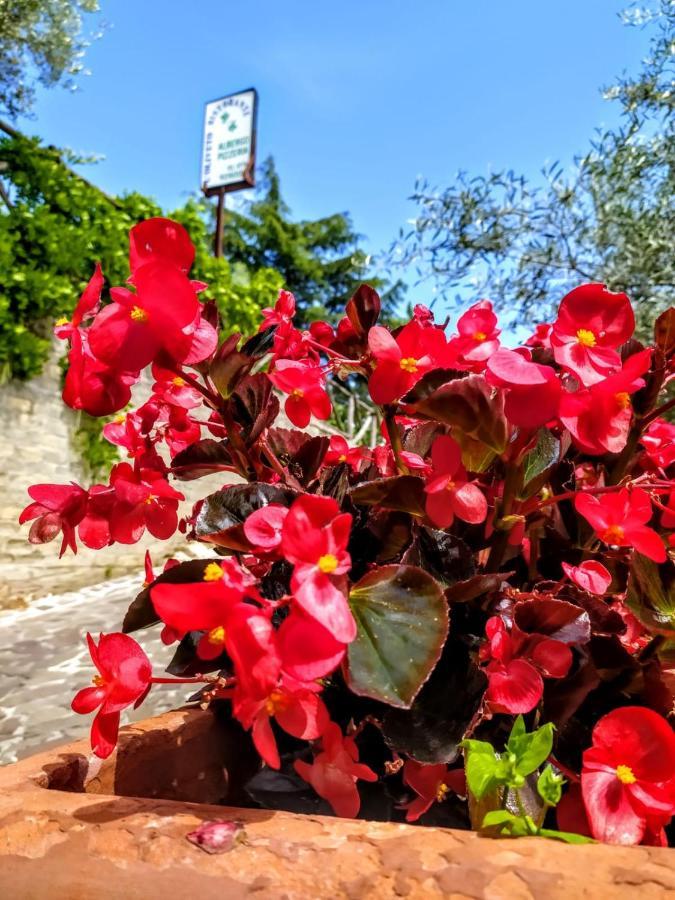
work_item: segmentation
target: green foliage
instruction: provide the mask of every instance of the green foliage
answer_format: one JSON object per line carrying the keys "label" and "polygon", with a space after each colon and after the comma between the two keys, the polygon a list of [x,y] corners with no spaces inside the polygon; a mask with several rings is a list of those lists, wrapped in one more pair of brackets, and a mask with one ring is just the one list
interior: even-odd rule
{"label": "green foliage", "polygon": [[228,211],[225,218],[224,233],[224,256],[234,262],[240,262],[253,271],[267,266],[281,273],[286,287],[294,293],[302,316],[307,322],[323,318],[341,310],[363,280],[380,289],[386,312],[398,303],[402,295],[402,287],[399,282],[383,293],[381,281],[367,277],[368,259],[358,245],[361,237],[354,232],[349,216],[342,212],[313,221],[292,221],[289,208],[282,197],[279,177],[271,157],[263,163],[261,183],[255,199],[247,205],[245,212]]}
{"label": "green foliage", "polygon": [[0,0],[0,107],[12,117],[30,110],[34,97],[34,85],[36,81],[49,88],[59,83],[72,89],[75,77],[83,70],[81,56],[90,42],[82,36],[83,16],[99,10],[98,0]]}
{"label": "green foliage", "polygon": [[418,213],[414,230],[403,237],[403,263],[416,265],[422,278],[431,278],[446,298],[470,288],[473,297],[489,296],[505,310],[515,310],[519,321],[531,323],[533,311],[544,316],[570,288],[583,281],[604,280],[612,289],[626,291],[638,308],[641,329],[657,311],[673,303],[675,287],[675,258],[672,251],[675,185],[675,94],[672,89],[675,30],[675,2],[659,0],[657,9],[650,15],[641,10],[623,16],[629,25],[649,24],[653,31],[649,57],[635,77],[622,79],[604,94],[622,106],[621,126],[599,134],[585,154],[578,158],[570,175],[558,163],[543,171],[542,183],[532,183],[515,171],[501,171],[484,176],[461,173],[454,184],[438,190],[421,180],[415,190]]}
{"label": "green foliage", "polygon": [[[55,318],[70,314],[96,263],[100,260],[108,285],[123,285],[128,277],[128,232],[135,223],[162,212],[154,202],[138,193],[111,198],[66,167],[57,149],[43,147],[38,140],[14,133],[0,140],[0,166],[11,187],[8,193],[9,206],[0,207],[0,380],[31,377],[40,371],[50,349],[50,332]],[[169,214],[186,226],[197,249],[193,276],[210,284],[207,294],[217,301],[228,330],[255,330],[260,308],[274,302],[282,277],[269,269],[250,271],[240,264],[232,266],[225,260],[211,257],[212,236],[208,223],[208,204],[190,200],[182,209]]]}

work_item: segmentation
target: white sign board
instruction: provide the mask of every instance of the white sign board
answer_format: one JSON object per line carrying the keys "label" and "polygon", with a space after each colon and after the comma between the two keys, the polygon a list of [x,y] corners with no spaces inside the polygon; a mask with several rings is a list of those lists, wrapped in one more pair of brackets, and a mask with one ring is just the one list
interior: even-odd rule
{"label": "white sign board", "polygon": [[253,88],[206,103],[205,109],[201,172],[201,187],[206,194],[216,193],[221,189],[231,191],[254,186],[254,169],[257,93]]}

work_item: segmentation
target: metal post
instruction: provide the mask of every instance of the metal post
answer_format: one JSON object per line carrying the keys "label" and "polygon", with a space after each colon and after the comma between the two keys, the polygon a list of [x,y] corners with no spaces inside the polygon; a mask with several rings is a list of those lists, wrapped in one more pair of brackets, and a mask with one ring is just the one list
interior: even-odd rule
{"label": "metal post", "polygon": [[225,211],[225,190],[221,189],[218,193],[217,211],[216,220],[216,228],[214,246],[215,257],[219,258],[223,256],[223,231]]}

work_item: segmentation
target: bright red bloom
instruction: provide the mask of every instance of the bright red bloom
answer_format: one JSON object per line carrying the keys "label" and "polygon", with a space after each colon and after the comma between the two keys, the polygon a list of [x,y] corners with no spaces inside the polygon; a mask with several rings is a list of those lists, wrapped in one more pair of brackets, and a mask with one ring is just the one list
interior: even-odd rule
{"label": "bright red bloom", "polygon": [[444,764],[437,764],[425,765],[409,758],[405,763],[403,770],[403,780],[418,796],[401,807],[407,810],[405,819],[409,822],[417,821],[435,802],[442,802],[450,791],[466,797],[466,780],[463,768],[451,770]]}
{"label": "bright red bloom", "polygon": [[535,430],[557,416],[561,392],[560,382],[553,368],[532,362],[525,351],[520,352],[500,347],[487,361],[486,380],[492,385],[506,389],[505,414],[508,420],[515,426]]}
{"label": "bright red bloom", "polygon": [[60,339],[72,339],[73,332],[78,329],[82,322],[95,316],[100,307],[101,294],[104,281],[100,265],[96,263],[94,272],[79,300],[70,320],[66,318],[58,320],[54,329],[54,334]]}
{"label": "bright red bloom", "polygon": [[675,811],[675,735],[667,720],[648,708],[632,706],[616,709],[604,716],[593,729],[591,748],[584,752],[581,779],[583,797],[592,835],[597,839],[608,843],[629,845],[641,843],[647,832],[658,831],[669,822]]}
{"label": "bright red bloom", "polygon": [[448,528],[454,520],[455,515],[463,521],[473,524],[479,524],[486,519],[488,508],[486,498],[478,487],[468,481],[466,471],[461,462],[461,447],[451,436],[441,435],[434,441],[431,452],[433,469],[425,488],[427,494],[426,511],[430,519],[440,528]]}
{"label": "bright red bloom", "polygon": [[590,283],[576,288],[566,295],[561,302],[557,320],[552,324],[551,343],[556,361],[577,376],[583,385],[589,386],[598,382],[621,367],[621,359],[616,349],[632,336],[635,326],[634,314],[628,297],[622,293],[611,293],[604,284]]}
{"label": "bright red bloom", "polygon": [[317,794],[329,803],[337,816],[352,818],[357,816],[360,806],[360,798],[356,784],[357,779],[373,782],[377,780],[377,775],[367,766],[358,762],[359,754],[354,738],[342,735],[339,726],[333,722],[329,722],[324,731],[321,741],[321,751],[316,756],[312,764],[299,760],[295,760],[294,767],[298,774],[313,787]]}
{"label": "bright red bloom", "polygon": [[675,462],[675,425],[660,418],[658,418],[651,422],[645,433],[641,437],[640,441],[645,448],[647,455],[652,463],[659,468],[666,469]]}
{"label": "bright red bloom", "polygon": [[253,545],[256,550],[267,552],[273,551],[280,547],[284,522],[288,514],[288,508],[275,504],[269,504],[250,514],[244,523],[244,533],[248,541]]}
{"label": "bright red bloom", "polygon": [[645,381],[640,377],[650,368],[651,350],[643,350],[629,357],[623,367],[614,374],[588,388],[573,392],[563,391],[560,404],[560,419],[581,449],[588,453],[603,454],[607,452],[618,453],[625,447],[633,415],[630,395],[643,386]]}
{"label": "bright red bloom", "polygon": [[188,273],[194,261],[195,251],[188,234],[184,227],[178,223],[167,218],[155,217],[143,221],[134,226],[130,232],[129,262],[132,275],[140,268],[150,262],[159,262],[176,268],[184,274]]}
{"label": "bright red bloom", "polygon": [[543,684],[542,675],[549,678],[562,678],[567,674],[572,662],[572,655],[569,647],[563,642],[539,635],[518,633],[515,627],[510,634],[500,616],[492,616],[486,623],[487,643],[480,648],[481,661],[487,661],[486,672],[489,681],[485,697],[494,711],[513,714],[528,713],[538,704],[543,694]]}
{"label": "bright red bloom", "polygon": [[264,308],[262,311],[263,321],[259,327],[259,331],[263,331],[270,327],[275,326],[291,325],[296,309],[296,303],[294,295],[290,292],[285,290],[280,290],[277,301],[276,302],[274,308]]}
{"label": "bright red bloom", "polygon": [[346,574],[352,565],[347,549],[352,519],[349,513],[341,514],[337,502],[328,497],[305,494],[294,501],[283,525],[281,548],[284,556],[294,567],[291,584],[295,601],[307,615],[315,619],[339,642],[348,643],[356,637],[356,625],[345,596]]}
{"label": "bright red bloom", "polygon": [[235,691],[233,702],[233,713],[245,729],[251,729],[252,739],[259,754],[267,765],[278,770],[280,766],[280,758],[270,720],[273,716],[282,729],[296,738],[307,740],[314,740],[321,736],[329,723],[329,714],[318,693],[320,689],[318,685],[309,686],[294,682],[290,679],[284,679],[265,698],[253,698],[240,695]]}
{"label": "bright red bloom", "polygon": [[345,657],[347,645],[335,639],[330,632],[315,619],[307,615],[299,607],[294,607],[282,623],[277,633],[279,647],[284,672],[297,681],[308,683],[324,677],[335,670]]}
{"label": "bright red bloom", "polygon": [[331,412],[331,401],[325,389],[325,376],[321,368],[311,363],[288,360],[279,360],[269,377],[275,387],[289,395],[286,400],[284,409],[291,422],[299,428],[305,428],[309,423],[312,415],[321,420],[329,419]]}
{"label": "bright red bloom", "polygon": [[69,546],[75,554],[77,551],[75,529],[83,519],[86,513],[88,494],[83,488],[73,482],[67,485],[51,484],[36,484],[28,488],[28,493],[34,502],[28,505],[20,514],[19,523],[23,524],[28,521],[35,520],[30,528],[29,539],[30,543],[39,544],[49,542],[62,532],[63,536],[59,557],[63,555]]}
{"label": "bright red bloom", "polygon": [[402,396],[428,371],[444,364],[447,353],[447,344],[443,331],[439,328],[422,326],[415,319],[401,329],[395,338],[388,329],[382,326],[373,326],[368,333],[368,343],[370,351],[376,362],[376,367],[369,380],[369,389],[372,400],[377,404],[381,405],[390,403]]}
{"label": "bright red bloom", "polygon": [[364,462],[369,461],[372,457],[372,452],[366,447],[362,446],[350,447],[346,439],[341,435],[333,435],[330,439],[329,448],[323,460],[323,465],[336,465],[342,463],[347,463],[354,473],[358,473]]}
{"label": "bright red bloom", "polygon": [[117,633],[99,635],[98,645],[88,633],[87,640],[92,660],[99,674],[93,678],[94,686],[82,689],[74,697],[71,706],[76,713],[89,714],[98,708],[98,712],[92,723],[91,734],[91,743],[94,754],[103,759],[109,756],[114,749],[117,741],[121,711],[131,705],[138,706],[149,690],[152,676],[152,667],[145,653],[136,641],[128,635]]}
{"label": "bright red bloom", "polygon": [[574,566],[562,561],[562,567],[566,575],[576,586],[589,593],[597,595],[603,595],[607,592],[612,580],[610,573],[602,564],[595,560],[582,561],[579,566]]}
{"label": "bright red bloom", "polygon": [[117,370],[139,371],[155,359],[162,350],[171,359],[178,362],[185,360],[191,348],[195,328],[199,320],[200,304],[194,289],[187,277],[179,269],[161,262],[151,261],[134,272],[135,293],[123,288],[111,290],[112,302],[98,313],[89,331],[89,345],[95,357]]}
{"label": "bright red bloom", "polygon": [[525,341],[525,346],[530,347],[534,347],[546,349],[550,349],[550,336],[552,329],[552,325],[547,323],[541,323],[536,326],[534,334]]}
{"label": "bright red bloom", "polygon": [[599,495],[580,493],[575,496],[575,508],[592,526],[600,540],[611,546],[632,547],[656,562],[666,562],[666,550],[657,532],[647,526],[652,516],[652,507],[649,495],[642,489],[627,490],[623,487],[620,491]]}
{"label": "bright red bloom", "polygon": [[113,468],[110,478],[110,485],[114,490],[116,501],[110,522],[110,531],[112,540],[119,543],[131,544],[140,540],[146,528],[154,537],[165,540],[175,532],[178,523],[177,510],[179,501],[184,499],[184,495],[171,487],[161,473],[146,469],[137,471],[128,463],[119,463]]}
{"label": "bright red bloom", "polygon": [[432,310],[423,304],[415,304],[413,311],[413,318],[421,327],[434,327],[434,314]]}
{"label": "bright red bloom", "polygon": [[458,319],[457,326],[459,335],[450,339],[448,349],[453,358],[453,364],[460,368],[467,368],[479,372],[484,370],[487,361],[499,348],[499,337],[500,331],[497,327],[498,321],[489,300],[482,300],[472,306]]}
{"label": "bright red bloom", "polygon": [[71,335],[71,345],[68,357],[69,368],[65,378],[62,400],[73,409],[80,409],[95,417],[110,415],[125,407],[131,401],[131,386],[138,381],[139,372],[121,372],[94,358],[89,351],[86,341],[86,336],[81,330],[75,329]]}
{"label": "bright red bloom", "polygon": [[163,402],[174,405],[186,410],[195,408],[201,405],[203,398],[199,391],[190,385],[186,379],[173,371],[164,369],[156,364],[152,365],[152,374],[155,381],[153,385],[153,394]]}

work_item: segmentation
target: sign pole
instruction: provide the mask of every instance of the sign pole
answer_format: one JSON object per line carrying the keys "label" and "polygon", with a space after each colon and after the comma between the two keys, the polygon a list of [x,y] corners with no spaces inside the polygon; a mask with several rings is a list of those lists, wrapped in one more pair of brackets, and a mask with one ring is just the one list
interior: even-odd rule
{"label": "sign pole", "polygon": [[223,257],[223,242],[224,236],[223,232],[225,212],[226,212],[225,199],[226,193],[224,188],[221,188],[218,195],[216,218],[216,227],[214,245],[214,254],[217,259]]}

